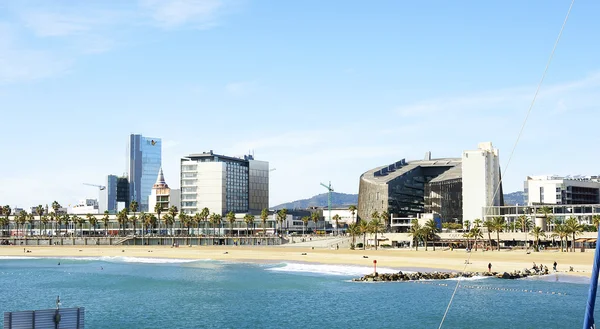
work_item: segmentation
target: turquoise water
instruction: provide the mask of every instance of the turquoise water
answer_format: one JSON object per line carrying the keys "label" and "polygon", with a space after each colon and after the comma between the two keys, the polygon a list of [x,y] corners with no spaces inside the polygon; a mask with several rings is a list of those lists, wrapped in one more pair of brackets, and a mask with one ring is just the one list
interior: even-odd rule
{"label": "turquoise water", "polygon": [[[64,307],[84,306],[86,310],[86,328],[386,328],[438,328],[456,281],[446,281],[383,283],[355,283],[348,280],[369,272],[369,268],[291,263],[267,264],[230,263],[205,260],[188,262],[183,260],[137,259],[123,257],[109,258],[17,259],[0,256],[0,311],[9,311],[53,308],[56,296],[60,295]],[[542,279],[504,280],[492,278],[463,281],[443,328],[578,328],[582,326],[588,287],[586,280],[551,276]]]}

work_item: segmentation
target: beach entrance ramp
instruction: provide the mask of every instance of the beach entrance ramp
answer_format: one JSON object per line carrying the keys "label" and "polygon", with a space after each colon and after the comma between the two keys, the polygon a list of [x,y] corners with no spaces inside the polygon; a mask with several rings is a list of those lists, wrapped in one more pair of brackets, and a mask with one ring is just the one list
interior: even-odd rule
{"label": "beach entrance ramp", "polygon": [[57,329],[84,329],[84,307],[78,307],[76,308],[70,308],[52,309],[28,311],[8,312],[4,312],[4,329],[41,329],[48,329],[52,328]]}

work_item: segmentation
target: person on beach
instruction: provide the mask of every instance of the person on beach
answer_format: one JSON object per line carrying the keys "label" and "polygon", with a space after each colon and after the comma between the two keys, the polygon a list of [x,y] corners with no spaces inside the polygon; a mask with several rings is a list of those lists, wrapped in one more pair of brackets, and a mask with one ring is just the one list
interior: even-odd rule
{"label": "person on beach", "polygon": [[491,272],[492,265],[490,262],[488,265],[488,272]]}
{"label": "person on beach", "polygon": [[556,260],[553,264],[553,271],[556,272],[557,270],[557,264]]}

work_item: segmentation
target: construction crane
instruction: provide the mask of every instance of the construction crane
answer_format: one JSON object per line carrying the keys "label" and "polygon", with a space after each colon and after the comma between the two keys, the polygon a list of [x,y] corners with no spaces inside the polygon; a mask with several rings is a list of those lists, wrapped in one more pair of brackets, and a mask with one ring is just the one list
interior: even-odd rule
{"label": "construction crane", "polygon": [[276,170],[276,168],[273,168],[268,170],[270,171],[268,172],[272,172]]}
{"label": "construction crane", "polygon": [[91,186],[99,188],[100,191],[107,189],[106,188],[105,186],[93,184],[85,183],[82,184],[84,185]]}
{"label": "construction crane", "polygon": [[[331,193],[335,191],[334,190],[331,185],[331,182],[329,182],[329,185],[326,185],[322,183],[319,184],[324,187],[328,190],[328,220],[331,224]],[[325,229],[325,224],[324,226],[324,231]]]}

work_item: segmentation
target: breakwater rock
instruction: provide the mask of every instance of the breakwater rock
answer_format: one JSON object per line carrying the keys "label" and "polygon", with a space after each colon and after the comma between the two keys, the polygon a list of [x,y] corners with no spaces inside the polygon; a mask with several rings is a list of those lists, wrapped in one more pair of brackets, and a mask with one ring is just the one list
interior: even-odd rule
{"label": "breakwater rock", "polygon": [[496,272],[425,272],[403,273],[404,272],[393,273],[388,273],[380,274],[376,272],[372,274],[368,274],[362,277],[353,279],[352,281],[359,282],[374,282],[397,281],[435,280],[439,280],[452,279],[461,277],[465,278],[478,277],[494,277],[502,279],[515,279],[524,278],[530,276],[547,274],[549,273],[541,271],[537,272],[526,269],[522,271],[504,272],[500,273]]}

